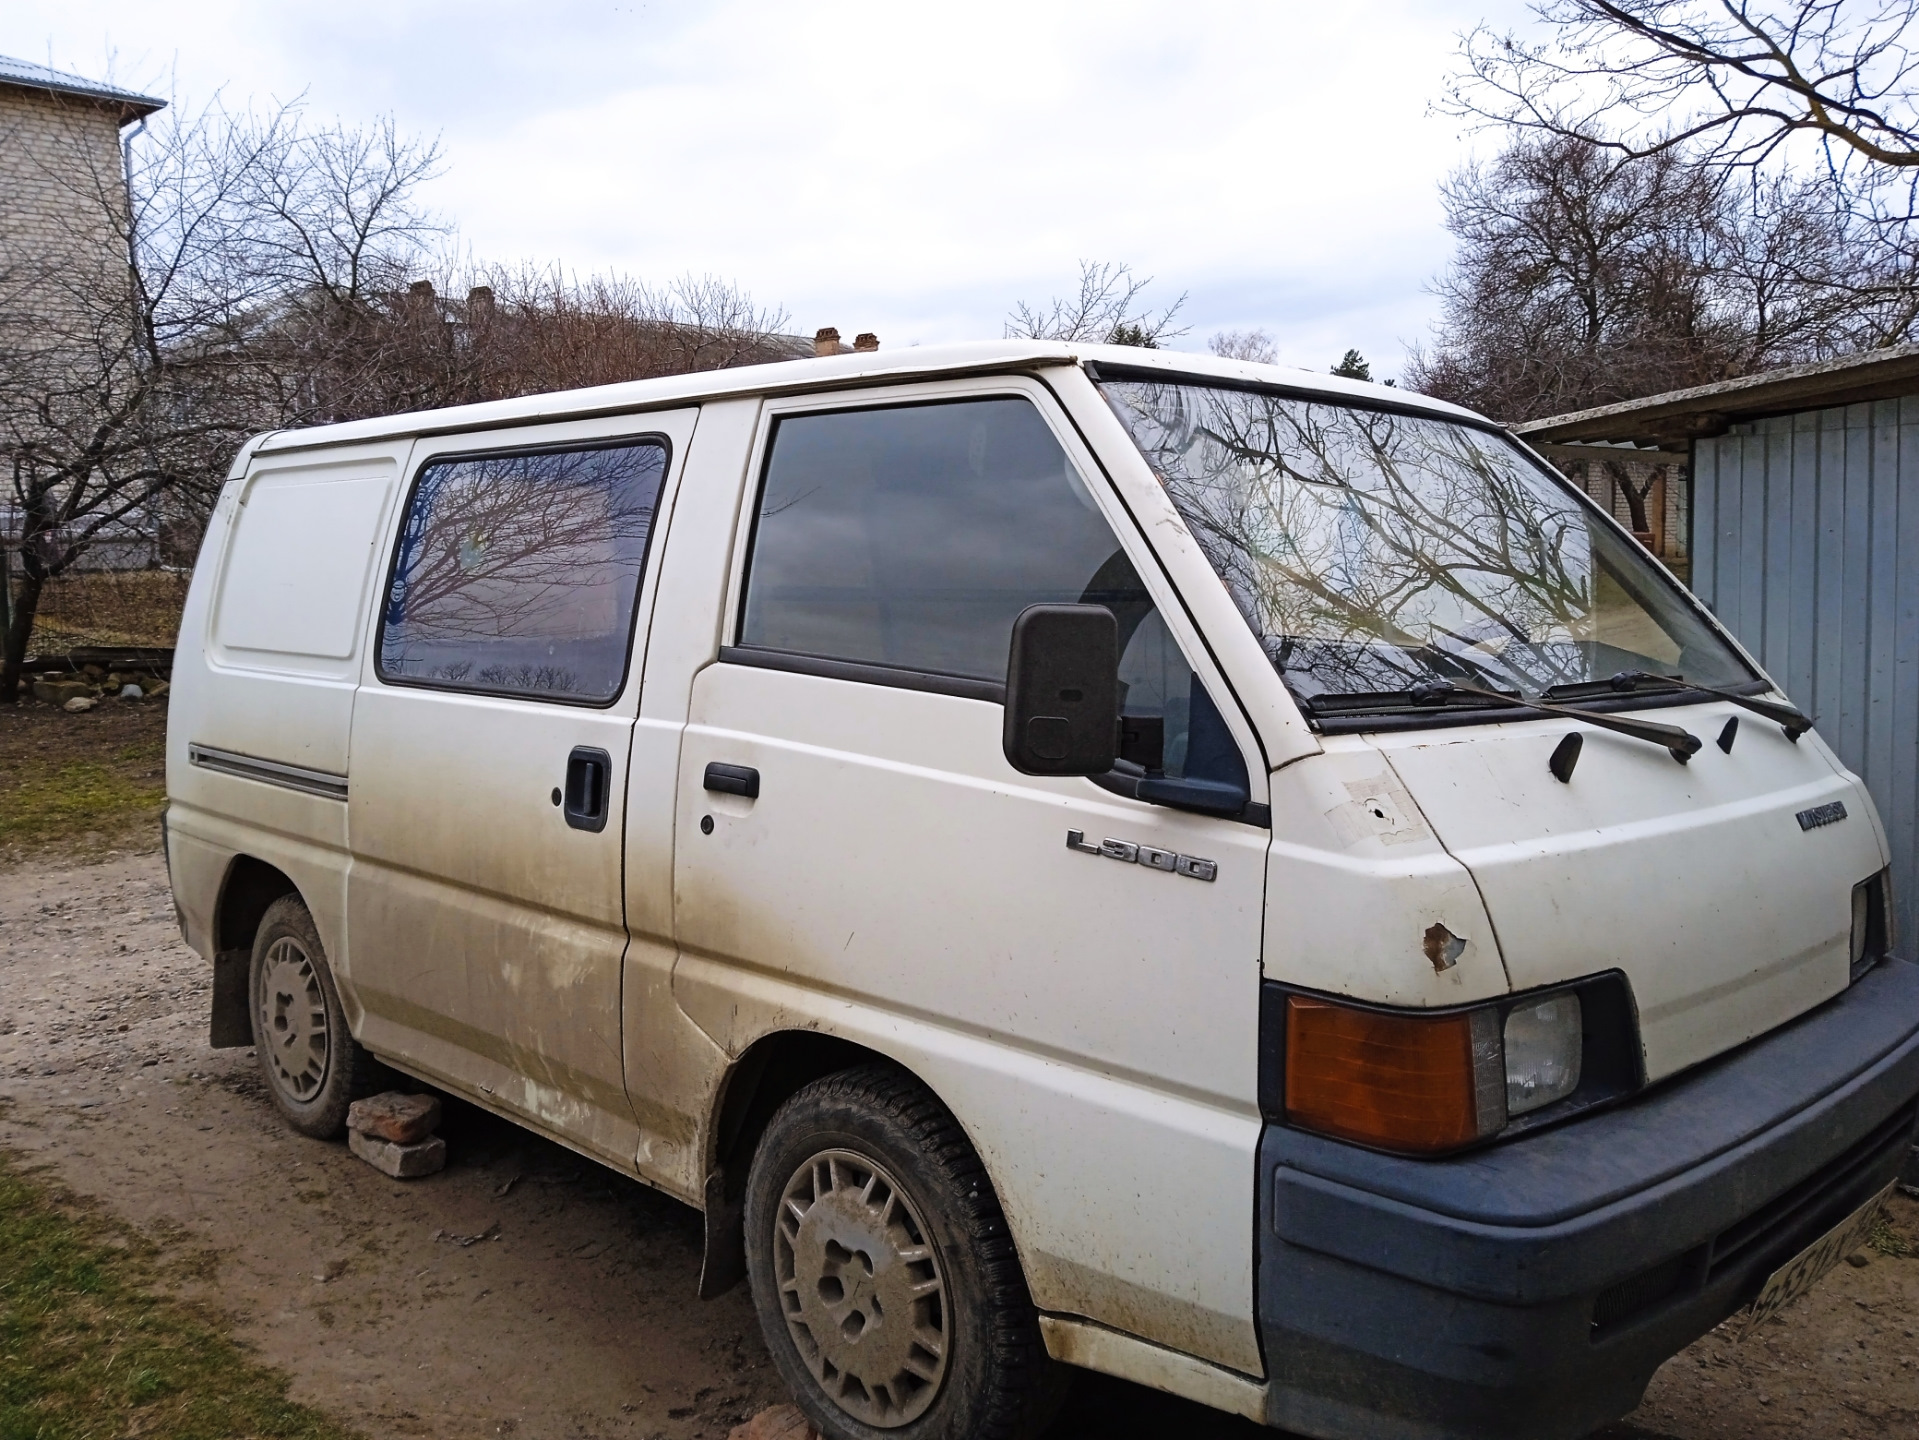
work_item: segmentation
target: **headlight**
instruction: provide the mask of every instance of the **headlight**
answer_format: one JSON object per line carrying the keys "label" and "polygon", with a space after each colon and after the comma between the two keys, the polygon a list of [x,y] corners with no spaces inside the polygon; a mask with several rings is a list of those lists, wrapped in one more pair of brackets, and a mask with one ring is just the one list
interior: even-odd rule
{"label": "headlight", "polygon": [[1262,1008],[1262,1108],[1273,1120],[1400,1154],[1437,1154],[1463,1148],[1511,1129],[1529,1127],[1628,1094],[1643,1082],[1632,1002],[1624,977],[1615,972],[1548,992],[1438,1013],[1363,1006],[1268,985]]}
{"label": "headlight", "polygon": [[1888,868],[1854,886],[1851,895],[1850,977],[1856,981],[1890,951],[1892,942],[1890,872]]}
{"label": "headlight", "polygon": [[1506,1109],[1509,1116],[1530,1112],[1572,1095],[1581,1079],[1583,1018],[1579,995],[1568,992],[1508,1011],[1503,1028]]}

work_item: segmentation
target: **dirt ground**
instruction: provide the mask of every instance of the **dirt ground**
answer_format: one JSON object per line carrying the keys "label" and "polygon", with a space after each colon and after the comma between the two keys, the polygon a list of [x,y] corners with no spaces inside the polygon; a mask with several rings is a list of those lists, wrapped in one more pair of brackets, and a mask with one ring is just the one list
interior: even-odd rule
{"label": "dirt ground", "polygon": [[[187,1257],[190,1287],[231,1314],[239,1337],[293,1377],[293,1395],[375,1435],[712,1438],[780,1396],[744,1289],[703,1305],[694,1298],[701,1226],[696,1213],[457,1101],[448,1108],[449,1169],[424,1181],[389,1181],[338,1146],[297,1137],[278,1121],[246,1051],[206,1048],[207,970],[178,940],[160,857],[142,852],[85,865],[45,860],[0,869],[0,1145],[29,1155]],[[1842,1266],[1818,1291],[1743,1345],[1709,1335],[1662,1369],[1639,1413],[1603,1433],[1615,1440],[1919,1435],[1919,1259],[1873,1256],[1861,1267]],[[1088,1377],[1078,1387],[1051,1440],[1256,1436],[1269,1432],[1115,1382]],[[1919,1238],[1919,1202],[1895,1200],[1896,1229]]]}

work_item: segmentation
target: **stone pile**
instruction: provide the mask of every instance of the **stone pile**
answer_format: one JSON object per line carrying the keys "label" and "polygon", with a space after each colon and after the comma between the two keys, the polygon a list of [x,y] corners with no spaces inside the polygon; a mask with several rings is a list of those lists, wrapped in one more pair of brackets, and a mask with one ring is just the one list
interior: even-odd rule
{"label": "stone pile", "polygon": [[411,1178],[432,1174],[444,1168],[446,1155],[445,1141],[433,1134],[441,1118],[442,1106],[438,1097],[390,1091],[351,1103],[348,1114],[348,1135],[351,1152],[393,1178]]}
{"label": "stone pile", "polygon": [[115,669],[89,664],[75,670],[46,673],[33,679],[30,689],[34,699],[77,713],[90,709],[100,700],[108,698],[132,701],[161,697],[168,692],[169,681],[151,670]]}

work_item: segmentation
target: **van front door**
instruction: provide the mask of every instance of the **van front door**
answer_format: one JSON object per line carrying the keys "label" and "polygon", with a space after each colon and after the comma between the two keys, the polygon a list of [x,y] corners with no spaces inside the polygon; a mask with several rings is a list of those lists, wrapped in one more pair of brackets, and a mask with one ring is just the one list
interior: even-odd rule
{"label": "van front door", "polygon": [[638,1137],[621,1063],[620,982],[626,938],[621,891],[625,781],[641,664],[632,652],[650,597],[648,557],[671,470],[692,434],[695,411],[627,419],[625,435],[585,426],[453,443],[416,453],[416,479],[402,516],[367,673],[356,698],[351,741],[348,908],[351,995],[364,1012],[357,1027],[366,1046],[631,1169]]}
{"label": "van front door", "polygon": [[1232,819],[1145,804],[1084,780],[1020,776],[1001,754],[1001,692],[1013,619],[1031,603],[1108,604],[1120,621],[1127,713],[1163,722],[1167,774],[1248,786],[1243,749],[1188,656],[1203,657],[1179,615],[1139,538],[1116,529],[1065,448],[1074,442],[1043,394],[977,391],[929,403],[776,409],[751,531],[737,641],[696,678],[682,753],[675,866],[679,1003],[734,1054],[763,1026],[830,1027],[903,1060],[945,1100],[967,1128],[1006,1204],[1036,1301],[1257,1373],[1250,1252],[1261,909],[1267,835],[1254,804]]}

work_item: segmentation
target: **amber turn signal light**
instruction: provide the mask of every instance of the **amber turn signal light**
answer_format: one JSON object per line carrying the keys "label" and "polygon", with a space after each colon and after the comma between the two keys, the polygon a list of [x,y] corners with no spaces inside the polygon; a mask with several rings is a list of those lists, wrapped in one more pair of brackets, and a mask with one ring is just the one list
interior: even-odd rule
{"label": "amber turn signal light", "polygon": [[1456,1149],[1494,1133],[1505,1124],[1504,1071],[1496,1013],[1486,1009],[1433,1016],[1388,1013],[1292,996],[1287,999],[1285,1054],[1285,1106],[1288,1121],[1303,1128],[1382,1149],[1423,1154]]}

